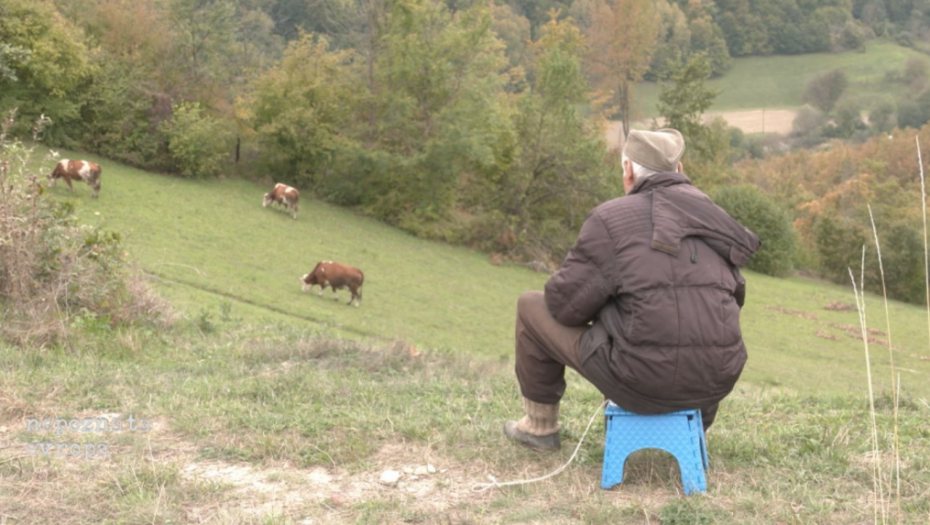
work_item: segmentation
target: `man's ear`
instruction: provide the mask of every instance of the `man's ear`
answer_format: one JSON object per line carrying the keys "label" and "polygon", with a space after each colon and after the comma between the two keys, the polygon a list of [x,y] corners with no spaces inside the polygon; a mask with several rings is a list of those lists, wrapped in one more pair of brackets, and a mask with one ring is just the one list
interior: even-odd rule
{"label": "man's ear", "polygon": [[634,181],[634,175],[633,171],[632,162],[628,159],[623,160],[623,179],[626,184],[633,185]]}

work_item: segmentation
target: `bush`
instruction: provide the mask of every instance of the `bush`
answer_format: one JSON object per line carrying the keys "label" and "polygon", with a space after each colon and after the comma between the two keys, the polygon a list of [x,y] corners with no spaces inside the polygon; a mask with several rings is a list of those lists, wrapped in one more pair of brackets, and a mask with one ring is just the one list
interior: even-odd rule
{"label": "bush", "polygon": [[886,100],[876,105],[869,114],[868,119],[871,126],[876,133],[888,133],[897,126],[894,103]]}
{"label": "bush", "polygon": [[[882,254],[882,264],[888,296],[894,299],[905,301],[915,304],[923,304],[926,298],[923,238],[920,225],[902,222],[879,231]],[[879,283],[882,276],[878,275],[868,280],[872,285],[872,291],[878,294],[882,293]],[[879,264],[875,261],[868,263],[871,268],[877,268]],[[876,257],[874,250],[870,250],[869,257]]]}
{"label": "bush", "polygon": [[171,119],[163,122],[158,128],[167,136],[169,143],[169,155],[178,174],[188,178],[206,178],[215,176],[221,173],[228,163],[233,142],[232,135],[226,123],[204,112],[197,103],[184,103],[175,107]]}
{"label": "bush", "polygon": [[823,112],[809,105],[805,105],[799,109],[792,123],[792,135],[799,138],[809,138],[818,136],[827,120]]}
{"label": "bush", "polygon": [[836,282],[849,282],[848,268],[860,268],[861,247],[866,244],[868,238],[862,226],[852,221],[837,217],[823,215],[818,218],[814,228],[814,238],[820,260],[820,269],[824,276]]}
{"label": "bush", "polygon": [[828,115],[836,103],[847,89],[849,81],[846,75],[842,70],[837,69],[832,71],[824,73],[813,78],[807,83],[803,96],[805,102],[819,109]]}
{"label": "bush", "polygon": [[786,276],[791,272],[796,244],[795,235],[789,214],[772,199],[754,186],[749,185],[725,186],[714,193],[714,201],[740,223],[757,234],[762,241],[761,247],[746,267],[751,270],[778,277]]}
{"label": "bush", "polygon": [[4,138],[13,121],[12,115],[0,125],[0,320],[0,336],[15,343],[47,344],[67,341],[69,326],[113,327],[139,320],[166,322],[169,316],[168,306],[148,290],[137,273],[131,271],[118,233],[103,231],[97,227],[78,224],[73,214],[73,205],[50,200],[37,174],[29,170],[31,166],[53,160],[51,155],[41,161],[32,161],[33,150],[17,142],[6,143]]}
{"label": "bush", "polygon": [[853,136],[856,131],[864,129],[866,125],[862,122],[861,113],[861,108],[857,100],[849,99],[844,99],[837,104],[834,111],[838,137],[847,139]]}

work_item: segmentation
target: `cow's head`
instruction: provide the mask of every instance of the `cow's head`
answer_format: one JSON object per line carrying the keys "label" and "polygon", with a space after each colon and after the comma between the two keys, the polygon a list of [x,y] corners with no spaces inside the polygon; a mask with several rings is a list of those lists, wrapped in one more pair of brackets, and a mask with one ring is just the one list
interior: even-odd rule
{"label": "cow's head", "polygon": [[273,197],[271,192],[264,194],[263,201],[263,207],[267,207],[268,206],[273,202]]}
{"label": "cow's head", "polygon": [[302,287],[302,291],[307,291],[311,289],[313,285],[321,284],[318,280],[315,272],[306,274],[301,277]]}

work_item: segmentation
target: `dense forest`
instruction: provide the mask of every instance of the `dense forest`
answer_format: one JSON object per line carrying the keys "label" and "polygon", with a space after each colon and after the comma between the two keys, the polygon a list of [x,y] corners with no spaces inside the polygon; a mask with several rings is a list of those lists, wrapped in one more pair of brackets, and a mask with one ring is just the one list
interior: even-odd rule
{"label": "dense forest", "polygon": [[[629,130],[635,86],[643,80],[663,80],[660,113],[689,137],[686,172],[734,210],[749,208],[744,220],[757,222],[762,208],[768,253],[760,255],[757,269],[779,275],[798,267],[842,280],[840,268],[862,239],[861,214],[812,214],[810,202],[829,202],[831,188],[814,184],[774,187],[755,175],[792,166],[785,178],[804,170],[795,156],[765,159],[737,132],[718,122],[706,126],[699,118],[716,96],[702,82],[727,71],[734,57],[862,50],[869,39],[886,38],[921,51],[930,49],[930,0],[514,0],[498,3],[463,0],[0,0],[0,113],[17,116],[8,133],[26,138],[38,118],[49,119],[40,138],[48,146],[87,151],[171,176],[204,178],[225,175],[291,183],[317,198],[344,205],[426,237],[473,246],[515,260],[557,265],[592,206],[622,193],[615,155],[604,144],[604,118],[619,118]],[[820,146],[827,140],[889,133],[899,124],[919,129],[930,117],[927,71],[917,64],[901,74],[921,77],[907,108],[883,108],[867,125],[856,111],[837,103],[844,78],[833,74],[809,86],[811,110],[802,115],[818,129]],[[889,212],[898,244],[912,250],[913,216]],[[896,296],[917,300],[910,287]],[[833,151],[865,147],[835,144]],[[840,238],[844,252],[829,246]],[[825,168],[823,178],[838,177]]]}

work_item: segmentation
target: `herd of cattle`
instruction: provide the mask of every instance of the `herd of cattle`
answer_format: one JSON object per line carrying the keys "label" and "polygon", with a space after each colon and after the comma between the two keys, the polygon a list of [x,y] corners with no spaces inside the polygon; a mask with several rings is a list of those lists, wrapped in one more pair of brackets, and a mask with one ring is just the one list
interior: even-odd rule
{"label": "herd of cattle", "polygon": [[[348,288],[351,294],[348,304],[360,305],[361,297],[361,290],[364,280],[363,272],[357,268],[333,261],[320,261],[311,272],[300,277],[303,291],[312,291],[313,286],[320,286],[318,295],[322,296],[323,291],[328,285],[338,301],[338,290]],[[71,181],[83,181],[92,187],[92,197],[97,199],[101,186],[101,166],[90,161],[62,159],[49,176],[50,186],[54,186],[58,179],[64,179],[72,193],[75,192]],[[299,193],[297,189],[278,182],[274,188],[263,196],[263,207],[276,204],[291,212],[293,219],[297,219]]]}

